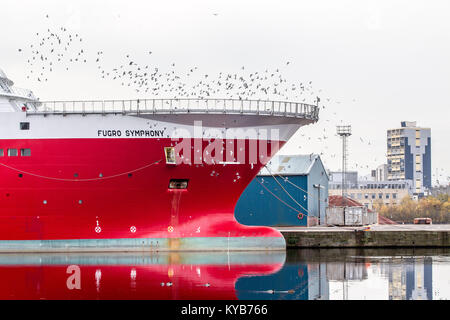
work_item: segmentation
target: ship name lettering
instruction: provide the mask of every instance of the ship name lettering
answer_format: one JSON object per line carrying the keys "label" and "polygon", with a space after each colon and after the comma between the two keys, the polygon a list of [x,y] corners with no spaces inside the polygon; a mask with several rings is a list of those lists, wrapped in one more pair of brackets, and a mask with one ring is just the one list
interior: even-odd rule
{"label": "ship name lettering", "polygon": [[163,137],[164,131],[165,130],[126,130],[124,134],[128,137]]}
{"label": "ship name lettering", "polygon": [[109,137],[120,137],[122,134],[121,130],[98,130],[98,136]]}
{"label": "ship name lettering", "polygon": [[[164,135],[164,130],[125,130],[124,135],[127,137],[163,137]],[[122,131],[120,130],[98,130],[97,134],[99,138],[100,137],[121,137],[122,135]]]}

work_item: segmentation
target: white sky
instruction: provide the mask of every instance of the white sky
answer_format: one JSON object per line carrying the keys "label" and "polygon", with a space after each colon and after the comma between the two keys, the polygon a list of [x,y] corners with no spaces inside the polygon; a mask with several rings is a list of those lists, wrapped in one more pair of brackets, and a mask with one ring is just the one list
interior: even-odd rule
{"label": "white sky", "polygon": [[[319,123],[299,130],[281,152],[286,154],[322,152],[325,165],[332,170],[340,170],[341,144],[335,133],[336,124],[352,124],[353,134],[349,141],[350,169],[356,169],[363,175],[386,160],[386,130],[399,126],[402,120],[417,121],[419,126],[430,127],[432,134],[432,162],[433,182],[448,183],[450,178],[449,126],[450,110],[450,2],[446,0],[421,1],[407,0],[316,0],[312,1],[224,0],[107,1],[93,0],[62,1],[52,0],[2,0],[0,16],[1,39],[0,66],[19,87],[31,88],[42,100],[137,98],[136,92],[110,80],[101,79],[94,63],[90,62],[75,70],[56,69],[45,83],[26,78],[28,69],[26,52],[19,53],[17,48],[26,48],[37,41],[36,33],[63,26],[83,37],[82,48],[92,56],[98,51],[104,51],[104,62],[114,67],[123,62],[127,53],[141,62],[164,68],[175,62],[180,72],[196,65],[203,73],[236,72],[242,66],[255,71],[281,67],[283,74],[294,82],[313,82],[314,93],[320,97],[325,106],[321,111]],[[317,139],[325,134],[328,138],[323,141]],[[285,68],[287,60],[292,63]]]}

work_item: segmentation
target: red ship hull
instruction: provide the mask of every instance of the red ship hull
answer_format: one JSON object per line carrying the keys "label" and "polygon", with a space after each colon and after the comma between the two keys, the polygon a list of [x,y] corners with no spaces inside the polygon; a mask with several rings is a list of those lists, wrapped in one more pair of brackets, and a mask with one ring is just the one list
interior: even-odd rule
{"label": "red ship hull", "polygon": [[240,225],[234,218],[234,208],[242,192],[259,171],[279,149],[300,127],[318,121],[318,106],[286,101],[219,99],[163,99],[64,101],[41,102],[29,91],[15,90],[12,81],[0,70],[2,85],[0,89],[0,151],[0,252],[135,251],[194,250],[284,250],[286,245],[283,236],[272,228]]}
{"label": "red ship hull", "polygon": [[[32,156],[2,157],[0,169],[1,180],[0,185],[0,247],[2,251],[26,251],[47,250],[52,251],[83,250],[180,250],[203,249],[218,250],[284,248],[284,240],[279,232],[271,228],[243,226],[234,219],[234,207],[240,195],[262,166],[261,161],[254,165],[246,164],[191,164],[166,165],[163,148],[174,143],[168,139],[29,139],[1,140],[0,148],[30,148]],[[170,179],[189,179],[188,189],[168,189]],[[263,162],[267,161],[278,149],[274,148]],[[116,239],[126,239],[122,244]],[[209,142],[203,141],[203,149]],[[282,141],[272,145],[284,145]],[[247,148],[250,141],[245,140]],[[236,140],[235,149],[239,145]]]}

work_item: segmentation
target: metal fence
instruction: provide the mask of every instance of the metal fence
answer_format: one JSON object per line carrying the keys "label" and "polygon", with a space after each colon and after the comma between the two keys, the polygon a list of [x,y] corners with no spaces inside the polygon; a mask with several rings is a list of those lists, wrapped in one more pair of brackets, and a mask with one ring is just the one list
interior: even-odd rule
{"label": "metal fence", "polygon": [[109,113],[138,114],[142,113],[165,114],[211,113],[218,114],[254,114],[284,116],[289,117],[305,118],[317,121],[319,110],[318,106],[314,105],[294,102],[280,101],[256,100],[220,99],[138,99],[134,100],[103,100],[81,101],[50,101],[40,102],[37,110],[28,110],[27,113],[32,114],[104,114]]}

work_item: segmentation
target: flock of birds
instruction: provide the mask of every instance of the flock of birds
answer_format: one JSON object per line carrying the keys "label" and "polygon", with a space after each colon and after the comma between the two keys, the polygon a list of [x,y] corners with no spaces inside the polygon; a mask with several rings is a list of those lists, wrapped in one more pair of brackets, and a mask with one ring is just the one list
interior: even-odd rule
{"label": "flock of birds", "polygon": [[[148,51],[145,63],[141,63],[132,58],[127,53],[122,63],[116,66],[107,66],[103,61],[103,51],[97,51],[95,55],[88,55],[88,51],[83,45],[83,38],[77,33],[72,32],[62,25],[55,29],[48,28],[43,32],[36,32],[36,41],[25,48],[21,48],[17,50],[25,55],[29,50],[29,55],[26,59],[29,73],[26,78],[46,83],[56,68],[63,68],[66,72],[81,65],[94,62],[101,79],[117,82],[121,86],[129,88],[138,93],[144,93],[154,97],[175,98],[191,98],[206,99],[212,97],[264,100],[293,100],[302,102],[313,103],[316,98],[316,94],[313,90],[312,81],[304,82],[292,82],[283,76],[283,68],[266,69],[259,71],[249,71],[243,66],[236,72],[220,72],[216,74],[202,73],[197,66],[190,67],[181,72],[176,66],[175,62],[164,68],[150,64],[152,51]],[[287,67],[291,64],[288,60],[283,67]]]}
{"label": "flock of birds", "polygon": [[289,100],[293,98],[297,101],[309,102],[317,97],[312,89],[312,81],[307,82],[291,83],[283,76],[279,67],[273,70],[267,69],[263,71],[247,71],[243,65],[238,72],[212,74],[202,73],[197,66],[191,67],[182,72],[177,71],[175,62],[171,64],[165,71],[158,67],[153,67],[148,64],[141,64],[130,58],[130,54],[126,56],[125,62],[118,66],[108,69],[98,64],[102,79],[107,79],[119,82],[121,86],[131,87],[134,91],[150,94],[156,97],[160,96],[174,98],[191,98],[204,99],[216,97],[231,98],[242,100],[274,99],[279,100]]}
{"label": "flock of birds", "polygon": [[72,33],[66,28],[62,26],[55,30],[48,29],[43,32],[35,32],[36,41],[25,48],[19,48],[18,51],[24,53],[29,49],[29,55],[27,59],[28,70],[27,79],[33,79],[39,82],[46,82],[51,74],[57,67],[64,66],[66,71],[77,64],[87,63],[87,59],[85,51],[82,47],[83,38],[77,33]]}
{"label": "flock of birds", "polygon": [[[184,71],[177,71],[176,64],[172,62],[165,70],[158,66],[154,66],[149,63],[140,63],[133,59],[127,54],[120,65],[109,67],[103,64],[103,51],[97,51],[95,57],[91,59],[87,57],[87,50],[81,46],[83,39],[78,33],[71,34],[65,27],[59,27],[57,31],[49,29],[44,33],[36,33],[37,42],[29,46],[31,55],[27,59],[29,73],[26,78],[33,79],[39,82],[46,82],[57,67],[61,67],[68,71],[80,64],[94,61],[101,79],[117,82],[121,86],[130,88],[137,93],[144,93],[155,97],[174,98],[191,98],[206,99],[212,97],[233,98],[243,100],[259,99],[290,100],[305,102],[312,102],[316,97],[312,87],[312,81],[294,83],[287,80],[282,74],[281,68],[269,69],[262,71],[247,71],[243,65],[238,72],[212,74],[202,73],[197,66],[190,67]],[[148,51],[149,61],[153,51]],[[26,52],[23,48],[18,52]],[[291,63],[287,61],[286,66]]]}
{"label": "flock of birds", "polygon": [[[148,97],[160,98],[194,98],[198,99],[217,98],[224,98],[244,100],[276,100],[315,103],[322,90],[314,91],[312,81],[293,82],[288,80],[283,74],[293,64],[287,60],[283,65],[277,68],[261,70],[249,70],[244,66],[240,67],[237,72],[219,72],[215,74],[201,72],[199,66],[192,66],[182,71],[174,61],[166,67],[162,67],[151,64],[153,51],[146,51],[146,62],[142,63],[126,54],[120,64],[113,66],[108,66],[104,58],[104,52],[100,50],[91,55],[84,46],[83,37],[63,26],[55,28],[48,28],[44,31],[35,33],[35,42],[26,47],[17,49],[25,57],[28,68],[27,79],[43,82],[48,82],[56,68],[67,72],[82,65],[91,66],[94,62],[99,78],[129,89],[138,94],[144,94]],[[321,101],[321,115],[319,123],[323,125],[321,134],[312,136],[301,134],[305,146],[314,141],[315,147],[322,147],[321,156],[327,155],[330,160],[336,161],[340,158],[339,154],[328,152],[328,141],[331,136],[337,137],[334,126],[331,122],[337,121],[338,116],[336,112],[330,112],[325,106],[334,102],[339,105],[341,101],[332,101],[328,97]],[[359,137],[360,143],[368,148],[372,148],[372,142]],[[371,169],[372,166],[355,163],[355,169]],[[338,140],[334,138],[332,143],[336,144]],[[328,119],[323,115],[330,115]],[[50,19],[47,14],[45,19]],[[301,149],[302,145],[297,146]]]}

